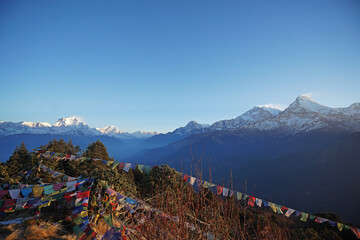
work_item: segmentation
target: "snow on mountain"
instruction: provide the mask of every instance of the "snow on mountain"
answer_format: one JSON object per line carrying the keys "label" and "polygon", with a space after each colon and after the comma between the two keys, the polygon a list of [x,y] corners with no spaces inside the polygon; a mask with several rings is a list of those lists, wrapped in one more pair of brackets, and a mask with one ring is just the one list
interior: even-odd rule
{"label": "snow on mountain", "polygon": [[114,126],[105,126],[107,127],[100,128],[96,128],[97,130],[106,135],[121,139],[143,139],[151,137],[158,134],[159,133],[153,132],[144,132],[138,131],[131,133],[125,132],[120,130]]}
{"label": "snow on mountain", "polygon": [[360,131],[360,103],[355,103],[346,108],[331,108],[320,104],[316,102],[308,96],[301,95],[296,98],[294,102],[290,104],[288,108],[281,112],[277,117],[256,122],[249,128],[260,130],[280,130],[292,133],[307,132],[318,129],[340,129],[350,131]]}
{"label": "snow on mountain", "polygon": [[[356,103],[344,108],[332,108],[319,104],[309,97],[304,95],[299,95],[289,107],[282,111],[267,105],[257,106],[253,108],[241,115],[233,119],[215,122],[211,126],[207,124],[200,124],[195,121],[190,121],[186,126],[178,128],[171,132],[164,135],[183,136],[219,130],[252,129],[264,131],[273,130],[278,130],[289,133],[307,132],[318,129],[339,129],[349,131],[360,131],[360,103]],[[59,119],[53,126],[45,122],[19,122],[17,123],[0,121],[0,136],[4,136],[27,133],[30,134],[59,134],[89,136],[105,135],[121,139],[145,139],[159,134],[155,132],[143,132],[139,131],[132,133],[125,132],[120,130],[114,126],[109,126],[101,128],[91,128],[77,117],[73,116]]]}
{"label": "snow on mountain", "polygon": [[121,131],[113,126],[109,126],[102,128],[93,128],[89,127],[86,123],[82,122],[79,118],[74,116],[69,117],[61,118],[52,126],[48,123],[36,122],[19,122],[17,123],[1,121],[0,124],[0,136],[5,136],[19,134],[53,134],[85,136],[96,136],[105,135],[110,136],[121,139],[142,139],[150,137],[158,133],[146,132],[141,132],[129,133]]}
{"label": "snow on mountain", "polygon": [[180,135],[188,135],[198,133],[202,133],[207,132],[210,126],[209,124],[200,124],[195,121],[190,121],[186,126],[175,129],[171,134]]}
{"label": "snow on mountain", "polygon": [[290,106],[285,110],[288,111],[301,113],[299,112],[305,112],[307,111],[314,112],[322,114],[328,114],[332,112],[334,112],[335,109],[322,105],[316,102],[308,96],[304,95],[299,95],[294,102],[290,104]]}
{"label": "snow on mountain", "polygon": [[23,121],[25,122],[21,122],[21,125],[23,125],[34,128],[36,127],[40,128],[41,127],[51,127],[51,125],[49,123],[45,122],[27,122]]}
{"label": "snow on mountain", "polygon": [[258,106],[254,107],[248,111],[241,115],[235,118],[236,119],[218,121],[211,125],[211,129],[216,130],[236,129],[250,125],[258,121],[264,120],[276,117],[281,111],[281,110],[273,108],[264,105],[262,106]]}
{"label": "snow on mountain", "polygon": [[67,117],[59,119],[53,126],[56,127],[73,126],[82,126],[86,125],[85,123],[81,122],[79,118],[75,116],[69,116],[71,117]]}
{"label": "snow on mountain", "polygon": [[115,135],[120,133],[124,133],[114,126],[105,126],[107,127],[100,128],[96,128],[96,129],[104,134],[109,135]]}

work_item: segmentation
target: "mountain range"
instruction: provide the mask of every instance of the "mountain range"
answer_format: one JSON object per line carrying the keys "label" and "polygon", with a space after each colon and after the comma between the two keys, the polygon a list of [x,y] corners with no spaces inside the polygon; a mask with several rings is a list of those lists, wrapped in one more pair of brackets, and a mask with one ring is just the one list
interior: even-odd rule
{"label": "mountain range", "polygon": [[15,147],[24,141],[29,149],[43,145],[53,138],[70,140],[84,148],[90,143],[99,139],[106,145],[111,156],[120,161],[143,163],[149,165],[167,164],[183,172],[194,175],[200,175],[205,179],[209,179],[218,184],[222,184],[244,192],[246,188],[249,194],[295,208],[312,212],[329,211],[339,213],[344,219],[360,225],[360,206],[353,203],[360,202],[360,103],[354,103],[344,108],[333,108],[319,104],[309,97],[301,94],[284,110],[277,109],[264,105],[255,107],[232,119],[218,121],[212,124],[201,124],[191,120],[187,125],[164,134],[145,132],[126,133],[113,126],[101,128],[92,128],[75,117],[61,118],[54,125],[38,122],[22,122],[18,123],[0,122],[0,150],[2,161],[6,161]]}
{"label": "mountain range", "polygon": [[147,139],[158,135],[177,136],[181,138],[194,134],[217,131],[247,129],[264,131],[277,130],[287,134],[293,134],[312,131],[318,129],[335,129],[349,131],[360,131],[360,103],[355,103],[345,108],[332,108],[319,104],[309,97],[304,95],[301,95],[283,111],[264,105],[255,107],[234,119],[218,121],[212,124],[200,124],[195,121],[190,121],[186,126],[178,128],[171,132],[164,134],[160,134],[156,132],[143,132],[139,131],[131,133],[120,130],[114,126],[99,127],[93,128],[82,122],[75,116],[60,118],[56,123],[52,125],[46,122],[10,122],[0,121],[0,137],[21,134],[42,134],[84,136],[108,136],[120,139]]}

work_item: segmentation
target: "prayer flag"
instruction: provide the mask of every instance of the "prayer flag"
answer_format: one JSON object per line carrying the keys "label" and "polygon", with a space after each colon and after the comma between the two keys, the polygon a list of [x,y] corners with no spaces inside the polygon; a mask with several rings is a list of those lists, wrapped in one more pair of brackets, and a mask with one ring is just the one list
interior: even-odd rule
{"label": "prayer flag", "polygon": [[3,208],[7,208],[11,206],[15,205],[17,200],[15,199],[5,199],[3,206]]}
{"label": "prayer flag", "polygon": [[32,191],[32,188],[22,188],[21,190],[20,188],[21,193],[25,199],[26,198],[27,198]]}
{"label": "prayer flag", "polygon": [[238,192],[236,192],[237,199],[240,200],[242,199],[242,193]]}
{"label": "prayer flag", "polygon": [[44,187],[44,194],[49,195],[53,193],[54,191],[53,187],[55,186],[52,184],[51,185],[45,186]]}
{"label": "prayer flag", "polygon": [[142,165],[138,164],[137,167],[138,165],[138,169],[142,174],[143,172],[144,165]]}
{"label": "prayer flag", "polygon": [[303,212],[301,217],[300,220],[304,222],[306,222],[308,217],[308,214]]}
{"label": "prayer flag", "polygon": [[34,197],[40,197],[42,195],[44,187],[33,187],[33,193]]}
{"label": "prayer flag", "polygon": [[338,226],[339,231],[342,231],[343,227],[343,224],[341,223],[337,223],[337,228]]}
{"label": "prayer flag", "polygon": [[189,175],[184,174],[183,180],[186,182],[190,177]]}
{"label": "prayer flag", "polygon": [[64,182],[62,183],[56,183],[53,185],[53,189],[56,191],[57,191],[62,188],[62,186],[66,183]]}
{"label": "prayer flag", "polygon": [[67,192],[75,191],[76,188],[75,185],[77,182],[78,181],[69,181],[71,182],[66,182],[67,188]]}
{"label": "prayer flag", "polygon": [[285,216],[288,217],[293,213],[296,211],[294,209],[290,209],[290,208],[286,211]]}
{"label": "prayer flag", "polygon": [[123,169],[124,171],[128,172],[131,166],[131,163],[126,163]]}
{"label": "prayer flag", "polygon": [[4,197],[8,192],[8,190],[4,190],[0,191],[0,198]]}
{"label": "prayer flag", "polygon": [[224,187],[223,190],[223,196],[226,196],[224,197],[228,196],[229,190],[229,189]]}
{"label": "prayer flag", "polygon": [[216,186],[216,187],[217,192],[216,190],[218,196],[219,195],[223,192],[223,187],[219,186]]}
{"label": "prayer flag", "polygon": [[19,195],[20,191],[20,189],[11,189],[13,190],[9,190],[9,193],[12,199],[17,199]]}
{"label": "prayer flag", "polygon": [[256,205],[260,207],[261,207],[262,203],[262,199],[255,198],[257,199],[254,201],[256,201]]}
{"label": "prayer flag", "polygon": [[248,205],[252,207],[254,207],[255,201],[255,197],[251,196],[249,196],[248,199]]}
{"label": "prayer flag", "polygon": [[196,178],[195,178],[191,176],[190,179],[190,183],[192,186],[195,182]]}

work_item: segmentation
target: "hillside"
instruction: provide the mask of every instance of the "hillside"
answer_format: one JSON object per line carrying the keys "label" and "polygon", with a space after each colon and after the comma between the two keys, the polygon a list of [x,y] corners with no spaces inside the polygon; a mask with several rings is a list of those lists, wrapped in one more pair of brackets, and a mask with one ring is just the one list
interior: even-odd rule
{"label": "hillside", "polygon": [[[38,148],[39,152],[28,152],[24,144],[17,149],[7,163],[1,165],[0,174],[2,185],[1,195],[2,213],[0,223],[19,222],[1,228],[1,237],[6,239],[35,238],[41,236],[45,239],[160,239],[288,239],[354,239],[359,230],[332,213],[311,214],[296,210],[262,199],[254,197],[246,192],[240,192],[208,182],[200,178],[199,171],[193,177],[176,171],[164,165],[152,167],[138,164],[116,162],[110,158],[104,146],[99,140],[83,150],[83,157],[74,155],[81,149],[61,140],[50,142],[46,145]],[[56,149],[61,152],[50,152]]]}

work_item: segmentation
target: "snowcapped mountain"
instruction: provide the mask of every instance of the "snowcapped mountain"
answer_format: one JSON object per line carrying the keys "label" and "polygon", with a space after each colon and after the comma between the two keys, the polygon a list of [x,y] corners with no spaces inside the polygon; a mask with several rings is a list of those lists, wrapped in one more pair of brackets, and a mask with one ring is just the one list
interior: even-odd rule
{"label": "snowcapped mountain", "polygon": [[180,135],[189,135],[199,133],[203,133],[208,131],[210,126],[209,124],[200,124],[195,121],[190,121],[186,126],[175,129],[171,134]]}
{"label": "snowcapped mountain", "polygon": [[6,136],[18,134],[42,134],[63,135],[86,136],[98,136],[105,135],[114,137],[120,139],[142,139],[150,137],[158,133],[146,132],[138,132],[130,133],[121,131],[114,126],[110,126],[102,128],[93,128],[89,127],[86,123],[82,122],[78,117],[72,116],[70,117],[62,118],[57,121],[53,126],[48,123],[36,122],[19,122],[17,123],[0,121],[0,136]]}
{"label": "snowcapped mountain", "polygon": [[55,127],[59,127],[74,126],[82,126],[86,125],[85,123],[81,122],[78,118],[74,116],[69,116],[71,117],[62,118],[57,121],[53,126]]}
{"label": "snowcapped mountain", "polygon": [[245,127],[250,125],[256,122],[276,117],[282,111],[278,109],[265,106],[256,106],[243,114],[235,118],[236,119],[218,121],[211,125],[211,129],[214,130],[219,130],[236,129]]}
{"label": "snowcapped mountain", "polygon": [[279,130],[291,133],[306,132],[319,129],[333,129],[349,131],[353,132],[360,131],[360,103],[355,103],[346,108],[331,108],[320,104],[316,102],[308,96],[300,95],[294,102],[290,104],[288,108],[281,112],[276,117],[262,120],[256,122],[248,128],[260,130]]}
{"label": "snowcapped mountain", "polygon": [[131,133],[125,132],[120,130],[114,126],[108,126],[106,127],[100,128],[96,128],[97,130],[106,135],[114,137],[120,139],[133,139],[131,138],[144,139],[159,134],[155,132],[144,132],[138,131]]}
{"label": "snowcapped mountain", "polygon": [[254,107],[243,114],[233,119],[215,122],[211,126],[207,124],[200,124],[195,121],[190,121],[186,126],[178,128],[173,131],[166,134],[159,134],[155,132],[143,132],[139,131],[132,133],[125,132],[120,130],[114,126],[109,126],[101,128],[92,128],[78,118],[73,116],[59,119],[54,125],[44,122],[20,122],[16,123],[10,122],[0,122],[0,136],[6,136],[25,133],[30,134],[54,134],[88,136],[100,136],[104,135],[114,137],[118,139],[144,139],[159,135],[157,139],[165,135],[169,137],[173,140],[178,140],[189,135],[217,131],[244,129],[248,129],[264,131],[277,130],[288,133],[308,132],[313,130],[322,129],[333,129],[349,131],[360,131],[360,103],[356,103],[344,108],[332,108],[319,104],[309,97],[304,95],[299,95],[289,107],[282,111],[278,109],[264,105]]}
{"label": "snowcapped mountain", "polygon": [[37,128],[46,127],[51,127],[51,125],[49,123],[45,122],[21,122],[21,125],[23,125],[34,128],[37,127]]}

